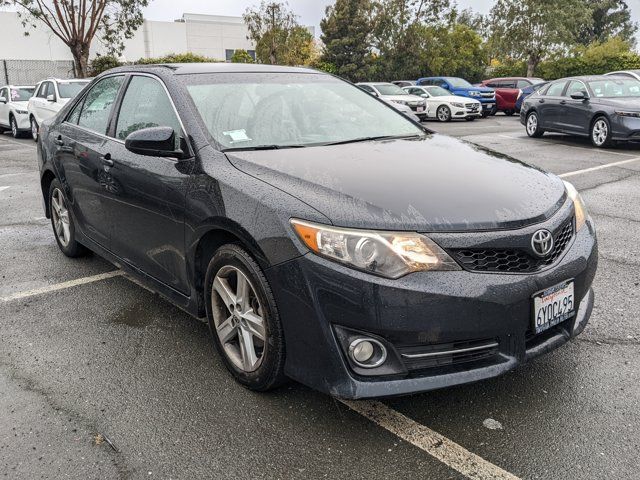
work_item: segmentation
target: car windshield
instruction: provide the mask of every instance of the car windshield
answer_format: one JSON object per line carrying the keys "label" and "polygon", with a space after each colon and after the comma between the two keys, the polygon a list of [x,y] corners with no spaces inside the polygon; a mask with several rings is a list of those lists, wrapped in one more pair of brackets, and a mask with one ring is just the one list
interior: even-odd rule
{"label": "car windshield", "polygon": [[426,89],[429,94],[434,97],[448,96],[451,95],[450,92],[443,88],[438,86],[435,86],[431,87],[427,87]]}
{"label": "car windshield", "polygon": [[385,137],[409,137],[426,135],[424,131],[404,116],[352,85],[328,75],[309,73],[257,73],[229,73],[188,75],[182,76],[193,101],[212,137],[225,149],[279,148],[296,147],[348,142]]}
{"label": "car windshield", "polygon": [[633,79],[613,78],[593,81],[589,81],[588,83],[595,96],[599,98],[635,97],[640,97],[640,81]]}
{"label": "car windshield", "polygon": [[11,102],[27,101],[33,95],[34,91],[34,87],[14,87],[10,89]]}
{"label": "car windshield", "polygon": [[407,95],[409,94],[396,85],[392,84],[375,84],[374,87],[381,95]]}
{"label": "car windshield", "polygon": [[80,81],[78,82],[58,82],[58,91],[61,98],[74,98],[90,81]]}
{"label": "car windshield", "polygon": [[467,81],[461,78],[454,77],[452,78],[447,78],[448,83],[452,85],[454,87],[466,88],[467,87],[472,87],[472,85]]}

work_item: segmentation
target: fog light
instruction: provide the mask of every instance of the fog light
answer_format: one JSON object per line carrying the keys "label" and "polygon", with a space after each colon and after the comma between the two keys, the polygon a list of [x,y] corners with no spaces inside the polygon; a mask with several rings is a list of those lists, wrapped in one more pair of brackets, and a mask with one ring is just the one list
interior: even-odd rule
{"label": "fog light", "polygon": [[359,366],[365,368],[374,368],[380,366],[386,359],[387,353],[385,347],[377,340],[365,338],[359,338],[352,341],[349,347],[349,354],[352,360]]}

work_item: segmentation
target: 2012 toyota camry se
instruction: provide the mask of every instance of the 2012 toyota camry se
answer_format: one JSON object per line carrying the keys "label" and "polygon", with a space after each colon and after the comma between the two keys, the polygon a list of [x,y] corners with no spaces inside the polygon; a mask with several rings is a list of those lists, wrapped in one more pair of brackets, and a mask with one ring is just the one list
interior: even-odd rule
{"label": "2012 toyota camry se", "polygon": [[499,154],[428,130],[351,84],[324,73],[300,68],[229,64],[192,64],[119,68],[100,75],[54,118],[41,126],[38,148],[42,191],[58,245],[64,254],[74,258],[92,249],[194,316],[208,319],[214,344],[228,370],[242,384],[259,392],[274,388],[289,378],[341,398],[361,398],[408,394],[494,377],[577,336],[586,326],[593,304],[592,282],[598,261],[595,228],[576,189],[558,177]]}

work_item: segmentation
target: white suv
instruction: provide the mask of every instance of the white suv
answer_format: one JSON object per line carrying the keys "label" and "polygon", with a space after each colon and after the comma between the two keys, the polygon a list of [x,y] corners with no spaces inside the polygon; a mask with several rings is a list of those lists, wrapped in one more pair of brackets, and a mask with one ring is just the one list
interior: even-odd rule
{"label": "white suv", "polygon": [[34,86],[20,86],[8,85],[0,88],[0,133],[4,132],[6,129],[10,130],[14,138],[17,138],[30,129],[27,107],[28,101],[34,92]]}
{"label": "white suv", "polygon": [[36,93],[29,99],[28,108],[31,131],[34,140],[38,139],[38,129],[40,124],[44,121],[54,116],[68,101],[76,96],[90,81],[90,79],[71,79],[67,80],[59,79],[47,79],[40,82],[36,87]]}

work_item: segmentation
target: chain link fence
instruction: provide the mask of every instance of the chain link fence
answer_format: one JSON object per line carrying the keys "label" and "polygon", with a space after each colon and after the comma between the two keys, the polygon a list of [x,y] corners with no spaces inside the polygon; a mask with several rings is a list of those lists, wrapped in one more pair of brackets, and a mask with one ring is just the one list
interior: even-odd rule
{"label": "chain link fence", "polygon": [[74,78],[74,63],[70,60],[0,60],[0,84],[23,85],[34,85],[41,80],[47,78]]}

